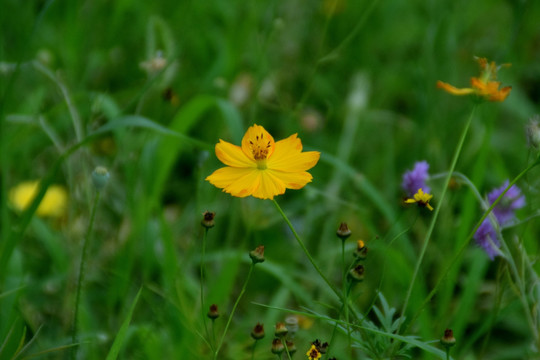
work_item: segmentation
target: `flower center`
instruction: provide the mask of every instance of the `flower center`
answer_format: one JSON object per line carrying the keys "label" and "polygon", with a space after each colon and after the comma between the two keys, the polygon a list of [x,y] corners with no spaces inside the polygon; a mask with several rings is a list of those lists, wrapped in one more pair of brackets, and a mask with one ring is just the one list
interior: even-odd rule
{"label": "flower center", "polygon": [[271,141],[263,138],[263,134],[258,135],[253,139],[249,141],[254,159],[256,160],[258,168],[262,170],[266,169],[266,161],[269,151],[271,147]]}

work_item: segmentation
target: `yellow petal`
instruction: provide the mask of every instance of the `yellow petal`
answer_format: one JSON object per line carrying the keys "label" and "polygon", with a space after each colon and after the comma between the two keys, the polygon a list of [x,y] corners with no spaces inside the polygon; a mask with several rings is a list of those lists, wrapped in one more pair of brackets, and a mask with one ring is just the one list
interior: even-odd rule
{"label": "yellow petal", "polygon": [[250,160],[255,161],[252,145],[257,143],[262,139],[270,145],[267,157],[271,156],[274,150],[275,142],[272,136],[261,126],[254,124],[253,126],[249,127],[244,136],[242,140],[242,150],[245,154]]}
{"label": "yellow petal", "polygon": [[460,89],[453,86],[447,83],[441,81],[437,81],[437,87],[442,89],[446,91],[451,94],[459,96],[462,95],[467,95],[475,92],[472,88],[464,88]]}
{"label": "yellow petal", "polygon": [[[49,186],[36,211],[37,216],[43,216],[60,217],[66,212],[67,206],[67,192],[62,186],[54,185]],[[30,181],[28,182],[24,182],[11,189],[9,193],[10,201],[15,208],[20,211],[26,210],[31,204],[38,192],[39,188],[39,181]]]}
{"label": "yellow petal", "polygon": [[320,157],[320,153],[315,151],[307,152],[302,152],[302,147],[301,140],[298,138],[296,133],[287,138],[279,141],[275,145],[275,150],[271,157],[268,158],[267,163],[268,169],[277,170],[285,172],[294,172],[305,171],[316,165]]}
{"label": "yellow petal", "polygon": [[227,142],[222,140],[215,146],[216,155],[220,161],[226,165],[234,167],[256,167],[255,161],[246,156],[241,147]]}
{"label": "yellow petal", "polygon": [[213,184],[213,185],[234,196],[241,197],[245,197],[251,195],[255,189],[259,187],[261,171],[255,168],[242,168],[224,167],[217,170],[205,179]]}
{"label": "yellow petal", "polygon": [[283,194],[285,192],[286,188],[285,184],[278,178],[274,176],[267,170],[261,172],[260,183],[258,187],[254,191],[252,195],[255,197],[263,199],[273,199],[274,196]]}
{"label": "yellow petal", "polygon": [[307,172],[285,172],[273,170],[268,169],[267,172],[276,178],[283,182],[286,188],[295,189],[300,189],[308,183],[312,181],[312,175]]}

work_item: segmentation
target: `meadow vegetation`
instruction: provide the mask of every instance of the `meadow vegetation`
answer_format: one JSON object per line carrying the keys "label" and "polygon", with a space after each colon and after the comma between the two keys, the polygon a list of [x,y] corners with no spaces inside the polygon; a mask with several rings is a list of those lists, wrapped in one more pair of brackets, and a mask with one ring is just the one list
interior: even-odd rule
{"label": "meadow vegetation", "polygon": [[527,1],[355,1],[351,0],[287,1],[107,1],[1,0],[0,23],[0,359],[423,359],[540,359],[539,169],[540,139],[540,1]]}

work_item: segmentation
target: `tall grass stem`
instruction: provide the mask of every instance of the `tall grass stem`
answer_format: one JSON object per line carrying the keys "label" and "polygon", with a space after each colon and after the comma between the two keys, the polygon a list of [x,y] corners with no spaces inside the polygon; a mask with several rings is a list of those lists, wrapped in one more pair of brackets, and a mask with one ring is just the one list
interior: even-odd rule
{"label": "tall grass stem", "polygon": [[474,106],[468,118],[460,136],[455,150],[450,168],[445,178],[441,194],[439,198],[432,218],[421,249],[405,298],[405,299],[401,313],[400,320],[396,333],[398,334],[402,324],[414,286],[425,254],[431,238],[432,233],[445,197],[451,177],[454,171],[462,149],[467,134],[476,110],[477,105]]}
{"label": "tall grass stem", "polygon": [[[91,215],[88,227],[83,243],[77,283],[75,304],[74,313],[74,317],[72,327],[72,343],[74,344],[78,342],[78,336],[77,332],[78,328],[78,316],[83,282],[84,282],[85,265],[87,256],[89,240],[92,232],[93,226],[98,205],[100,196],[100,192],[96,191],[93,202],[91,211]],[[74,346],[71,353],[71,358],[75,360],[79,346]]]}

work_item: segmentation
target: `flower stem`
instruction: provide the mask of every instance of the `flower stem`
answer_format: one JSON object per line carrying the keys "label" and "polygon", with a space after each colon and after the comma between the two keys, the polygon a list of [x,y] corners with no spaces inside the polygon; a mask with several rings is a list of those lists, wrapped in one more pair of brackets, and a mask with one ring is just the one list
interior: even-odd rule
{"label": "flower stem", "polygon": [[446,175],[442,190],[441,195],[434,210],[433,216],[424,240],[422,248],[418,257],[413,275],[406,295],[401,314],[399,324],[396,333],[398,335],[402,324],[413,289],[417,277],[426,251],[436,222],[445,197],[452,174],[454,171],[462,149],[467,134],[476,110],[476,106],[475,104],[463,129],[453,156],[451,165],[447,175]]}
{"label": "flower stem", "polygon": [[200,291],[201,315],[205,330],[206,336],[211,347],[213,351],[215,340],[213,344],[210,340],[210,335],[208,329],[204,303],[204,274],[205,252],[207,236],[209,228],[205,227],[202,244],[202,248],[200,266]]}
{"label": "flower stem", "polygon": [[231,323],[233,316],[238,305],[243,295],[244,294],[253,271],[255,264],[252,262],[250,266],[249,271],[240,293],[239,294],[236,300],[228,319],[224,330],[220,340],[215,351],[214,352],[214,360],[218,359],[218,354],[223,343],[228,329]]}
{"label": "flower stem", "polygon": [[[77,326],[79,309],[82,287],[84,280],[84,275],[85,265],[89,240],[92,230],[95,218],[96,211],[100,196],[100,192],[96,191],[92,207],[90,220],[85,237],[83,241],[83,246],[82,250],[77,283],[75,304],[74,313],[74,317],[72,327],[72,344],[78,343]],[[74,346],[71,352],[71,358],[75,360],[79,346]]]}
{"label": "flower stem", "polygon": [[272,200],[276,207],[278,211],[282,216],[285,221],[289,227],[298,243],[306,255],[313,266],[320,276],[332,290],[341,300],[345,301],[345,299],[341,299],[341,295],[335,287],[322,272],[311,255],[303,242],[295,230],[292,224],[276,201],[276,200],[272,199]]}

